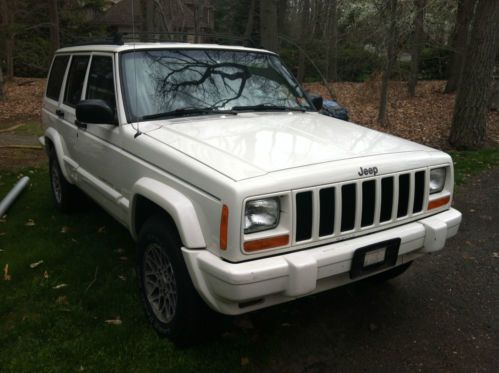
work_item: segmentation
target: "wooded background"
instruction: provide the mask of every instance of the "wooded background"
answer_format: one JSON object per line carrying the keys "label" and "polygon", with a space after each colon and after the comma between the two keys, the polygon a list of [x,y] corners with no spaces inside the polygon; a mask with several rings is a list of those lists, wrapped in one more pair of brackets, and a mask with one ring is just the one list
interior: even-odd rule
{"label": "wooded background", "polygon": [[[445,93],[457,93],[452,128],[449,141],[455,148],[476,148],[486,145],[486,113],[494,104],[494,91],[497,98],[497,83],[494,89],[494,80],[499,34],[499,0],[489,0],[227,0],[40,0],[0,0],[0,62],[0,100],[3,94],[2,83],[15,77],[46,77],[52,55],[57,48],[82,41],[101,40],[118,32],[188,32],[192,34],[211,33],[232,35],[251,40],[252,44],[278,52],[300,82],[319,81],[322,74],[334,92],[334,83],[341,81],[361,81],[380,79],[378,122],[384,126],[389,126],[387,115],[387,97],[390,80],[407,81],[407,95],[415,96],[418,80],[447,80]],[[185,41],[211,41],[207,36],[185,36]],[[166,35],[156,36],[154,40],[166,40]],[[241,39],[231,44],[247,43]]]}

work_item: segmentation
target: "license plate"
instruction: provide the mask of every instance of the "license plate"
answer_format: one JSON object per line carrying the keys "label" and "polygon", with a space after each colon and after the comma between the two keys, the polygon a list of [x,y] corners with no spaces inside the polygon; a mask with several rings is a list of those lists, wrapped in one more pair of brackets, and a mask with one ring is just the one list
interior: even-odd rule
{"label": "license plate", "polygon": [[401,238],[397,238],[381,242],[357,249],[354,253],[350,271],[350,278],[360,277],[379,270],[396,265]]}

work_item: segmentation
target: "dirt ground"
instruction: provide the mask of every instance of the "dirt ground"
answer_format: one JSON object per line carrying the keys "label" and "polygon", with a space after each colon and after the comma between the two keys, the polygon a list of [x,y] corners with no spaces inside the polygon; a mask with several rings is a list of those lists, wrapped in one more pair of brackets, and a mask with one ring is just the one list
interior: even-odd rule
{"label": "dirt ground", "polygon": [[[348,109],[351,121],[368,127],[386,132],[440,149],[449,149],[447,141],[451,123],[455,96],[442,93],[445,81],[423,81],[418,84],[416,97],[412,98],[408,96],[405,82],[391,82],[389,96],[389,128],[382,128],[376,123],[378,102],[379,81],[374,79],[363,83],[335,83],[333,88],[339,102]],[[0,102],[0,169],[15,169],[21,167],[38,166],[46,162],[46,157],[42,150],[26,149],[12,149],[9,145],[31,144],[36,145],[35,135],[16,130],[5,132],[9,128],[22,123],[31,122],[30,126],[40,126],[40,111],[45,79],[29,78],[17,78],[13,81],[6,84],[7,101]],[[499,112],[490,112],[488,116],[488,136],[491,142],[499,143]],[[307,89],[327,97],[328,93],[324,86],[315,83],[306,85]]]}

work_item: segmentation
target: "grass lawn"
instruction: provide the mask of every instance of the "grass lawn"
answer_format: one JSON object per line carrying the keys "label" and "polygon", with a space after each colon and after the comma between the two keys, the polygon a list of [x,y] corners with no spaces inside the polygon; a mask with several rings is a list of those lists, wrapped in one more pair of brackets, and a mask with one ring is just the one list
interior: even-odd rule
{"label": "grass lawn", "polygon": [[[167,340],[159,338],[148,325],[139,301],[134,268],[135,256],[134,244],[127,231],[95,205],[91,204],[84,210],[72,215],[64,215],[54,209],[50,198],[47,169],[41,168],[22,171],[31,178],[30,185],[9,211],[7,217],[0,221],[0,265],[3,270],[8,263],[8,282],[0,272],[0,371],[170,371],[236,371],[250,369],[245,363],[258,360],[260,366],[265,366],[265,361],[272,359],[275,346],[283,343],[288,335],[293,333],[293,328],[281,328],[283,315],[293,312],[293,303],[272,308],[264,314],[268,324],[266,336],[257,336],[243,327],[223,332],[201,345],[187,349],[177,349]],[[472,152],[457,152],[452,154],[456,162],[456,181],[460,183],[484,169],[499,166],[499,148]],[[19,173],[0,172],[0,196],[5,195],[18,178]],[[105,320],[121,319],[121,325],[107,324]],[[33,269],[29,265],[41,260],[42,264]]]}

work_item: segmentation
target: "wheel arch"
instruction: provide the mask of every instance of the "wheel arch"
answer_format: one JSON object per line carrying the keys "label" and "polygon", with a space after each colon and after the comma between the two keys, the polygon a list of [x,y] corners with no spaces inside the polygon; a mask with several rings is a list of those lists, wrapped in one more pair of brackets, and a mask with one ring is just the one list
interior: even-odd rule
{"label": "wheel arch", "polygon": [[53,128],[48,128],[45,132],[44,136],[45,138],[45,149],[49,158],[52,152],[54,152],[57,159],[62,172],[66,180],[70,183],[72,183],[66,164],[64,161],[64,147],[63,140],[57,131]]}
{"label": "wheel arch", "polygon": [[130,210],[130,232],[136,240],[142,226],[149,217],[158,214],[165,214],[167,218],[171,220],[178,232],[184,246],[188,248],[204,248],[206,245],[199,221],[192,202],[183,194],[171,187],[154,179],[148,178],[140,178],[134,185],[132,189],[132,198]]}

